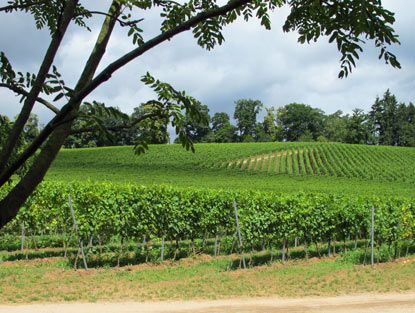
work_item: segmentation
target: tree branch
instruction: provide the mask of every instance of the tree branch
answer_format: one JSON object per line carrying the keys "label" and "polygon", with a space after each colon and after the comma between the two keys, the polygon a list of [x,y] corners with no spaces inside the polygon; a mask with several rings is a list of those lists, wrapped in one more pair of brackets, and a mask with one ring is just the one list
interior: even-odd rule
{"label": "tree branch", "polygon": [[[16,93],[26,97],[28,97],[29,93],[25,90],[24,89],[17,86],[12,85],[3,83],[0,83],[0,87],[4,87],[9,89],[15,92]],[[44,99],[40,97],[37,97],[36,101],[43,104],[49,109],[55,113],[59,113],[59,109],[57,108],[51,103]]]}
{"label": "tree branch", "polygon": [[13,5],[13,4],[8,6],[2,7],[0,7],[0,13],[1,11],[10,12],[14,10],[18,10],[21,9],[21,10],[29,8],[29,7],[37,5],[48,2],[47,0],[43,0],[41,1],[36,1],[31,3],[18,5],[19,4]]}
{"label": "tree branch", "polygon": [[[13,190],[13,192],[21,187],[22,198],[29,189],[33,190],[40,183],[57,154],[66,137],[69,135],[71,123],[76,115],[76,111],[80,104],[79,100],[72,97],[70,100],[60,111],[44,128],[40,133],[18,158],[0,174],[0,186],[7,182],[17,169],[25,163],[40,147],[47,139],[46,145],[42,149],[34,164],[26,175]],[[93,76],[105,52],[106,47],[113,30],[116,20],[108,16],[104,22],[94,47],[74,91],[75,93],[89,83]],[[110,8],[110,12],[119,12],[120,7],[117,0],[114,0]],[[3,201],[9,201],[9,196],[12,197],[12,192],[2,201],[0,201],[0,208]],[[4,221],[0,221],[0,229]]]}
{"label": "tree branch", "polygon": [[79,16],[87,14],[93,14],[102,15],[114,18],[118,21],[121,27],[129,26],[137,24],[144,20],[144,18],[138,19],[139,20],[128,21],[126,22],[122,20],[117,17],[115,17],[110,14],[104,12],[96,11],[88,11],[85,13],[80,13],[75,16]]}
{"label": "tree branch", "polygon": [[[55,32],[52,39],[35,80],[33,86],[25,100],[24,104],[18,117],[14,124],[12,129],[3,148],[0,153],[0,173],[2,174],[5,172],[8,161],[14,150],[18,138],[22,132],[40,92],[46,79],[48,73],[51,67],[64,35],[73,16],[76,7],[78,3],[78,0],[67,0],[66,3],[64,13],[60,25],[58,25],[58,31]],[[0,187],[4,184],[0,179]]]}

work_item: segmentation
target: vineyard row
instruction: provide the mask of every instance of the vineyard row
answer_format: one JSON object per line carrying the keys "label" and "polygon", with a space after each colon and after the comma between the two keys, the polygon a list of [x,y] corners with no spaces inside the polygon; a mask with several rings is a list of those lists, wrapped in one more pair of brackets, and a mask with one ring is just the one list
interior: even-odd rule
{"label": "vineyard row", "polygon": [[325,145],[314,145],[288,149],[271,152],[221,163],[216,166],[234,169],[282,174],[309,175],[324,175],[340,177],[371,179],[377,179],[389,181],[415,182],[415,169],[410,160],[403,160],[396,155],[387,150],[374,150],[362,149],[358,146],[346,145],[327,144]]}
{"label": "vineyard row", "polygon": [[150,186],[118,185],[86,182],[88,183],[42,183],[20,211],[16,219],[3,230],[9,233],[19,233],[24,220],[26,232],[33,235],[44,233],[61,233],[67,235],[72,231],[73,220],[68,205],[67,196],[71,196],[80,234],[86,242],[90,236],[112,237],[117,235],[124,239],[141,238],[164,238],[178,242],[186,239],[190,240],[234,234],[236,230],[233,202],[237,203],[244,248],[248,249],[258,242],[266,243],[287,241],[296,237],[306,244],[353,238],[369,239],[371,207],[375,207],[375,237],[377,245],[385,243],[396,248],[406,240],[409,246],[414,238],[415,232],[415,199],[342,196],[328,194],[300,193],[291,195],[255,192],[237,192],[173,188],[169,186]]}

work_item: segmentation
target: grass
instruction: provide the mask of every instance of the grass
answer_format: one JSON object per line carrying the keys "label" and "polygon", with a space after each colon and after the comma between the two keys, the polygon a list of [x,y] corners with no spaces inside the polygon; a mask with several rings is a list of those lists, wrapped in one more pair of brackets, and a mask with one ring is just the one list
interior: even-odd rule
{"label": "grass", "polygon": [[200,299],[214,299],[238,297],[264,297],[273,296],[288,297],[323,296],[365,293],[404,292],[415,291],[415,257],[398,259],[396,262],[384,263],[373,268],[346,262],[340,258],[330,258],[288,261],[284,264],[277,262],[244,270],[240,269],[227,271],[227,267],[237,256],[228,256],[215,259],[205,255],[200,255],[194,258],[189,258],[173,263],[166,261],[159,265],[146,264],[109,269],[105,268],[73,271],[64,259],[58,258],[39,260],[4,262],[0,268],[0,276],[2,283],[0,287],[0,303],[28,303],[51,302],[84,301],[88,302],[129,300],[135,301],[177,300]]}
{"label": "grass", "polygon": [[[257,190],[283,192],[296,192],[300,191],[355,194],[358,189],[359,194],[393,196],[412,196],[415,190],[415,149],[411,148],[309,143],[240,143],[236,144],[196,144],[196,153],[187,152],[178,145],[159,145],[151,146],[149,152],[139,157],[134,155],[132,147],[117,147],[74,149],[65,149],[61,151],[46,177],[48,181],[69,181],[89,179],[93,181],[109,181],[113,183],[129,183],[147,185],[163,183],[183,187],[242,190],[255,188]],[[306,159],[321,155],[321,161],[307,167]],[[255,161],[258,165],[241,162],[251,156],[262,160]],[[266,160],[263,167],[264,157],[274,153],[277,157]],[[307,175],[299,171],[302,167],[307,169]],[[287,153],[287,151],[300,151],[300,153]],[[236,166],[239,159],[240,165]]]}

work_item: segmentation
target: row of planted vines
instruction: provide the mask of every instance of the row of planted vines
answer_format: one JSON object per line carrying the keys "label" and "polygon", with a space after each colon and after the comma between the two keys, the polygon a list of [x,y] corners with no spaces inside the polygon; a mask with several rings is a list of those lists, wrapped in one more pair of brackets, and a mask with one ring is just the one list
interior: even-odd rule
{"label": "row of planted vines", "polygon": [[333,144],[334,143],[316,144],[318,143],[306,144],[304,143],[288,149],[287,148],[230,161],[230,162],[221,162],[220,167],[226,167],[230,169],[236,169],[281,174],[308,175],[321,175],[365,179],[377,179],[389,181],[415,182],[415,155],[403,149],[389,149],[383,146],[381,150],[377,147],[364,147],[357,145]]}
{"label": "row of planted vines", "polygon": [[319,246],[332,244],[337,241],[361,241],[366,245],[370,236],[371,222],[371,208],[375,206],[375,242],[377,247],[385,246],[391,255],[399,255],[415,249],[415,199],[364,197],[309,193],[285,194],[254,192],[235,192],[211,190],[181,189],[168,186],[149,186],[119,185],[86,182],[88,183],[42,183],[21,210],[17,218],[3,229],[3,233],[20,233],[23,220],[28,234],[60,234],[66,236],[72,231],[73,222],[68,203],[68,194],[71,197],[80,235],[86,243],[91,236],[106,239],[117,235],[123,243],[132,240],[140,241],[144,236],[149,240],[162,238],[176,243],[176,248],[180,250],[180,242],[204,238],[235,237],[236,227],[233,203],[237,202],[244,251],[252,251],[258,247],[285,247],[291,242],[301,241],[307,254],[307,247],[315,246],[319,251]]}

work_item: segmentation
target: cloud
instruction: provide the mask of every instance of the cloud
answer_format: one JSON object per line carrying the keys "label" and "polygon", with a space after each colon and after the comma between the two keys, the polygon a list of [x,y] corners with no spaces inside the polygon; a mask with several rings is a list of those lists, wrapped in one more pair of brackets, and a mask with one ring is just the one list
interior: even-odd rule
{"label": "cloud", "polygon": [[[402,0],[389,0],[382,3],[396,13],[395,29],[400,36],[402,44],[391,48],[403,65],[403,70],[397,70],[377,59],[378,53],[371,42],[363,47],[364,51],[353,72],[347,79],[338,79],[340,57],[335,45],[328,44],[326,37],[315,43],[298,45],[296,33],[283,33],[281,27],[288,12],[287,8],[278,9],[272,16],[272,31],[265,31],[254,18],[251,22],[238,21],[224,29],[225,43],[209,52],[197,46],[196,41],[190,32],[181,34],[169,41],[158,46],[120,70],[107,82],[94,91],[89,100],[95,99],[120,108],[130,114],[135,107],[153,97],[151,90],[140,82],[140,77],[148,71],[157,78],[170,83],[177,89],[183,90],[209,106],[211,114],[223,111],[233,117],[234,101],[243,98],[259,99],[267,106],[279,106],[294,102],[303,103],[323,109],[328,114],[340,109],[347,113],[358,107],[368,111],[377,96],[382,96],[388,87],[400,102],[415,102],[415,63],[413,55],[415,48],[413,12],[415,8],[415,3]],[[3,19],[4,13],[0,22],[0,45],[19,70],[37,71],[37,67],[49,42],[48,33],[35,31],[32,18],[10,14]],[[76,82],[96,39],[97,31],[89,32],[78,27],[71,27],[55,62],[66,83],[72,87]],[[111,40],[99,70],[133,48],[130,38],[126,38],[126,29],[118,28]],[[146,40],[159,33],[159,17],[153,11],[145,11],[145,20],[139,25],[144,28]],[[16,98],[7,91],[0,89],[0,114],[17,115]],[[52,116],[45,109],[35,109],[43,124]],[[102,17],[96,17],[88,23],[94,27],[102,24]],[[97,4],[101,6],[108,5],[109,1],[87,2],[88,5]]]}

